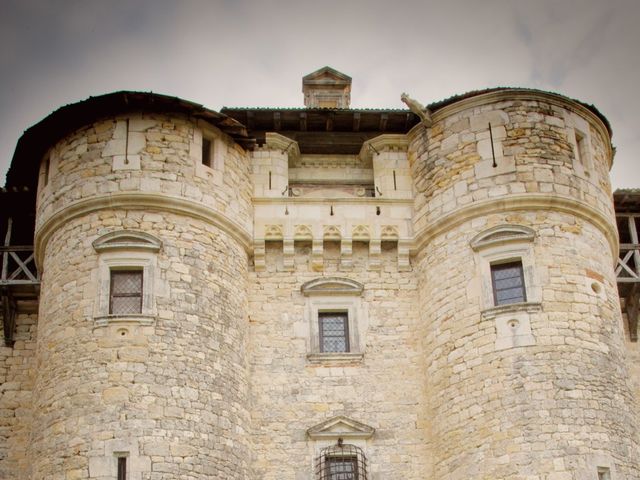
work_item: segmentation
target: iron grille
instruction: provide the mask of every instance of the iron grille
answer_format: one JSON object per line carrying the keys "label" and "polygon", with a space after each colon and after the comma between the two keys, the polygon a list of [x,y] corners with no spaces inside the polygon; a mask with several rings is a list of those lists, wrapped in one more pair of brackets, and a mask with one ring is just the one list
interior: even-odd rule
{"label": "iron grille", "polygon": [[110,304],[110,314],[139,314],[142,310],[142,287],[143,277],[142,270],[120,271],[111,271]]}
{"label": "iron grille", "polygon": [[326,448],[322,450],[316,460],[316,480],[367,480],[367,466],[366,457],[361,449],[351,444],[343,444],[341,438],[337,444]]}
{"label": "iron grille", "polygon": [[526,294],[524,284],[523,267],[520,261],[494,265],[491,266],[495,306],[522,302],[526,302]]}
{"label": "iron grille", "polygon": [[349,343],[348,316],[348,312],[319,312],[318,316],[319,324],[320,348],[321,352],[348,352],[350,349]]}

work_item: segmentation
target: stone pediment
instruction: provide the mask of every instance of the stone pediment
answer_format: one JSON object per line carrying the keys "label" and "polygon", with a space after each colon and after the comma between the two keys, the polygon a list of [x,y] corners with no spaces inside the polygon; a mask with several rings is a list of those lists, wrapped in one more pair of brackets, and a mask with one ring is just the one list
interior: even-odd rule
{"label": "stone pediment", "polygon": [[531,242],[535,237],[535,232],[531,228],[519,225],[501,225],[489,229],[475,236],[470,243],[472,249],[476,251],[487,247],[492,246],[515,242]]}
{"label": "stone pediment", "polygon": [[300,287],[304,296],[318,295],[360,295],[364,289],[363,285],[358,282],[347,278],[333,277],[328,277],[311,280]]}
{"label": "stone pediment", "polygon": [[303,85],[312,84],[351,84],[352,78],[330,67],[325,66],[303,77]]}
{"label": "stone pediment", "polygon": [[123,230],[111,232],[101,236],[92,243],[93,247],[96,252],[101,252],[113,250],[146,250],[156,252],[160,250],[162,242],[154,236],[144,232]]}
{"label": "stone pediment", "polygon": [[372,437],[375,431],[373,427],[344,416],[336,416],[318,424],[308,429],[307,433],[310,438],[315,440],[320,439],[334,439],[338,438],[347,439],[368,439]]}

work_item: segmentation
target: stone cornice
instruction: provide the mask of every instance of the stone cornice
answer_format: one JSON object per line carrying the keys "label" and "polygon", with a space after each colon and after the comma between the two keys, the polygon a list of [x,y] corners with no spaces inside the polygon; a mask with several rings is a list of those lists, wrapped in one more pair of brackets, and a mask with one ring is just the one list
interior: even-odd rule
{"label": "stone cornice", "polygon": [[[579,114],[590,122],[593,127],[600,133],[607,148],[607,157],[609,161],[609,169],[611,168],[613,160],[613,152],[611,142],[611,137],[608,129],[601,119],[593,112],[579,103],[561,95],[549,92],[537,91],[524,89],[520,90],[516,89],[508,89],[490,92],[463,99],[439,109],[432,114],[434,124],[448,117],[469,109],[486,105],[491,103],[515,101],[533,101],[537,100],[546,102],[569,110]],[[410,131],[409,133],[410,137],[416,133]]]}
{"label": "stone cornice", "polygon": [[252,238],[250,233],[240,225],[205,205],[179,197],[157,194],[137,192],[127,192],[95,197],[79,200],[68,205],[50,215],[43,224],[38,227],[35,233],[34,245],[37,265],[41,268],[44,249],[53,233],[63,225],[76,218],[107,209],[121,209],[155,211],[184,215],[210,223],[226,233],[239,243],[249,255],[252,251]]}
{"label": "stone cornice", "polygon": [[519,211],[538,211],[542,210],[573,215],[590,223],[600,230],[605,236],[609,244],[613,258],[617,259],[619,246],[616,226],[603,214],[586,203],[565,196],[542,194],[518,194],[505,197],[476,202],[470,205],[466,205],[436,219],[416,233],[412,253],[418,253],[435,237],[460,225],[475,218],[492,214]]}
{"label": "stone cornice", "polygon": [[371,157],[374,152],[382,152],[389,148],[396,148],[402,151],[406,151],[408,147],[409,141],[408,137],[404,134],[384,134],[379,136],[378,136],[364,142],[359,153],[360,158],[366,159]]}
{"label": "stone cornice", "polygon": [[261,148],[276,150],[280,150],[282,153],[287,152],[290,159],[297,159],[300,155],[300,151],[298,142],[280,134],[273,132],[266,132],[265,137],[265,146]]}
{"label": "stone cornice", "polygon": [[260,198],[253,198],[253,205],[264,205],[275,204],[279,205],[290,204],[324,204],[328,205],[351,204],[363,204],[376,206],[377,205],[386,204],[403,205],[413,207],[414,199],[395,199],[379,197],[355,197],[333,198],[329,199],[325,198],[293,197],[272,198],[266,197]]}

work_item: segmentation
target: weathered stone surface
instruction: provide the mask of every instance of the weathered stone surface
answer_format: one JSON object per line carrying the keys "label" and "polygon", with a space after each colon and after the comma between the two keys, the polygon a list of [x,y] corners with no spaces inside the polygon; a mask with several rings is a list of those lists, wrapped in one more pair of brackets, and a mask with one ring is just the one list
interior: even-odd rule
{"label": "weathered stone surface", "polygon": [[[113,480],[118,457],[127,457],[130,480],[209,479],[312,479],[321,450],[343,434],[366,453],[369,479],[440,479],[579,480],[597,477],[597,467],[609,467],[617,479],[638,477],[638,344],[625,344],[614,274],[611,239],[616,237],[608,176],[610,144],[594,118],[577,104],[530,93],[530,97],[462,101],[454,110],[434,112],[432,127],[371,139],[360,155],[321,157],[302,154],[285,136],[273,134],[254,152],[245,151],[210,124],[180,115],[148,113],[104,119],[70,134],[53,146],[50,180],[38,193],[37,234],[49,228],[38,249],[43,274],[38,315],[18,315],[14,348],[0,348],[0,478]],[[148,313],[118,317],[99,311],[101,257],[91,242],[119,229],[152,234],[163,246],[152,256],[153,287],[144,294]],[[528,302],[503,311],[493,305],[487,262],[522,259]],[[318,313],[347,313],[349,352],[318,351]],[[482,253],[470,247],[475,235],[508,224],[534,232],[519,251],[512,239],[499,238]],[[337,416],[363,423],[370,435],[358,437],[357,429],[314,438],[307,430]],[[301,288],[307,281],[337,278],[362,290],[304,293]],[[141,258],[139,244],[123,254],[117,269]],[[212,140],[212,165],[201,164],[203,138]],[[576,158],[576,128],[588,147]],[[292,180],[305,184],[288,191]],[[92,210],[99,196],[105,204]],[[627,373],[626,349],[632,362]]]}

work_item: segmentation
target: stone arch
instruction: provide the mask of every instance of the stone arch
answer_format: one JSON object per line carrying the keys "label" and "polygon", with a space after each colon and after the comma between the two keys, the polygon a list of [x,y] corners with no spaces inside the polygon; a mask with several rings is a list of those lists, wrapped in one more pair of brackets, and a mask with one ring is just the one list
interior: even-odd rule
{"label": "stone arch", "polygon": [[532,242],[535,237],[535,231],[529,227],[518,225],[501,225],[491,228],[480,233],[473,238],[470,243],[472,250],[477,251],[487,247],[501,245],[516,242]]}

